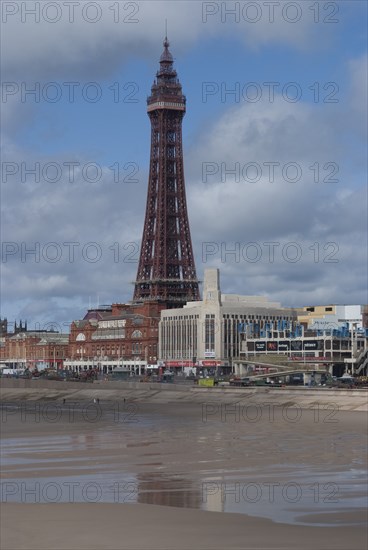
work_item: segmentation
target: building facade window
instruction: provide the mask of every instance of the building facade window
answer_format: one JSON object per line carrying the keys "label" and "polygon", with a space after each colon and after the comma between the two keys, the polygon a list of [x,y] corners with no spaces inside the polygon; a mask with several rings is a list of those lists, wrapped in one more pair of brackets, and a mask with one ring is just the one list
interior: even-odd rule
{"label": "building facade window", "polygon": [[215,315],[206,315],[205,322],[205,356],[211,356],[215,351]]}

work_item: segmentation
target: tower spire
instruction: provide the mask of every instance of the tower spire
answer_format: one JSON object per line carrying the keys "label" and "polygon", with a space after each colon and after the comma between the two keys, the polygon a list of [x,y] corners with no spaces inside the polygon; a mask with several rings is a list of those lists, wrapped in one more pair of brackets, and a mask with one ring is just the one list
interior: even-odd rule
{"label": "tower spire", "polygon": [[164,68],[168,69],[172,69],[173,65],[173,58],[171,53],[169,49],[170,44],[166,36],[163,43],[164,49],[164,50],[160,58],[160,70],[163,70]]}
{"label": "tower spire", "polygon": [[182,120],[186,110],[186,99],[182,92],[182,88],[173,65],[173,58],[169,48],[169,42],[166,35],[163,45],[164,50],[160,58],[160,65],[147,102],[147,110],[151,123],[151,152],[146,211],[140,257],[134,294],[134,300],[156,300],[167,303],[167,307],[184,305],[187,301],[199,300],[199,287],[195,267],[186,202],[182,142]]}

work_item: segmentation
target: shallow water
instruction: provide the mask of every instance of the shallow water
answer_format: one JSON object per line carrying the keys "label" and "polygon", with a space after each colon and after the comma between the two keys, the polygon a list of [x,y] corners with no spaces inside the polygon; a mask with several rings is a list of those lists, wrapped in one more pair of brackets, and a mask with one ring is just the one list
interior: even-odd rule
{"label": "shallow water", "polygon": [[313,422],[313,416],[306,414],[300,423],[272,421],[265,416],[258,422],[223,421],[219,418],[205,421],[199,410],[189,409],[177,412],[168,405],[149,409],[142,407],[132,414],[133,406],[122,412],[106,407],[98,420],[91,423],[81,409],[77,410],[72,423],[67,406],[63,410],[66,414],[56,422],[46,422],[44,418],[22,416],[19,406],[8,407],[11,412],[2,424],[1,467],[1,501],[30,503],[73,502],[113,502],[143,503],[192,508],[221,512],[234,512],[267,518],[283,523],[324,525],[323,520],[305,519],[310,514],[332,515],[349,511],[353,512],[349,524],[360,524],[359,514],[367,505],[366,437],[363,423],[352,423],[351,418],[341,416],[338,422],[330,426]]}

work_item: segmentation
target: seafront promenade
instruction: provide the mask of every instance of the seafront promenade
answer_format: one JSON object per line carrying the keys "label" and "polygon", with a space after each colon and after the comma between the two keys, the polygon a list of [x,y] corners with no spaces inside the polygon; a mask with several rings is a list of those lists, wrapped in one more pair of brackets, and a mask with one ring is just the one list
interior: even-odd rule
{"label": "seafront promenade", "polygon": [[0,399],[2,403],[20,401],[77,402],[92,401],[97,398],[101,402],[125,400],[135,402],[164,404],[162,403],[235,403],[252,404],[260,406],[271,403],[276,406],[292,406],[308,409],[330,406],[342,411],[368,411],[368,389],[342,389],[319,387],[315,388],[303,387],[283,387],[279,388],[261,387],[242,388],[224,387],[207,387],[189,386],[178,384],[166,384],[134,382],[108,382],[102,381],[91,383],[75,382],[0,379]]}

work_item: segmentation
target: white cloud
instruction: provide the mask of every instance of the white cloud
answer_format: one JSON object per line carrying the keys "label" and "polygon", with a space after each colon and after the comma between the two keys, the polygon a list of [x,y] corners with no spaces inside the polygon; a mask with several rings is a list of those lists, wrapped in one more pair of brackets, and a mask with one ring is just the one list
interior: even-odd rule
{"label": "white cloud", "polygon": [[[336,132],[336,127],[343,124],[345,115],[340,107],[334,125],[329,124],[329,114],[304,104],[289,104],[279,97],[274,104],[262,103],[241,105],[228,110],[199,140],[200,146],[193,150],[188,162],[190,173],[188,190],[192,228],[197,254],[197,268],[199,272],[211,265],[220,266],[224,286],[238,292],[253,293],[266,293],[287,304],[298,305],[305,303],[351,301],[365,301],[365,283],[361,276],[366,254],[365,223],[366,217],[366,194],[365,183],[358,172],[350,171],[349,161],[350,149],[341,147],[342,132]],[[262,177],[254,184],[244,178],[244,171],[240,170],[240,181],[232,174],[225,174],[224,169],[233,170],[238,162],[242,168],[249,162],[255,162],[262,170]],[[296,162],[302,173],[300,181],[293,183],[286,181],[280,168],[289,162]],[[338,166],[337,183],[324,183],[322,179],[329,176],[331,170],[324,170],[325,162],[334,161]],[[263,166],[266,161],[280,162],[280,167],[275,168],[275,181],[270,183],[268,168]],[[216,163],[207,166],[216,174],[207,177],[207,183],[203,183],[202,163]],[[314,183],[315,172],[311,168],[317,161],[320,167],[320,182]],[[273,262],[271,256],[269,242],[275,242]]]}
{"label": "white cloud", "polygon": [[368,55],[366,54],[358,58],[350,61],[348,65],[350,72],[350,82],[351,80],[349,102],[351,107],[349,115],[353,117],[353,121],[359,132],[366,141],[367,133],[367,125],[368,115],[367,111],[368,95]]}
{"label": "white cloud", "polygon": [[[120,64],[137,56],[148,58],[152,50],[157,48],[157,40],[164,35],[165,18],[168,20],[168,35],[175,38],[176,55],[202,37],[235,36],[248,47],[256,48],[275,43],[306,47],[312,47],[328,38],[335,25],[323,25],[323,33],[319,33],[311,12],[300,3],[296,3],[301,14],[294,13],[290,2],[279,2],[274,17],[270,16],[268,7],[261,2],[258,15],[244,8],[242,2],[233,2],[237,15],[228,14],[229,3],[222,2],[162,1],[122,2],[90,2],[80,1],[73,11],[68,2],[39,3],[35,2],[7,3],[19,6],[14,14],[10,6],[3,15],[2,36],[3,54],[3,76],[9,80],[49,78],[76,75],[80,78],[91,76],[102,78],[108,75]],[[37,18],[26,10],[33,8],[38,5]],[[214,5],[215,13],[211,14],[211,8],[206,8],[210,4]],[[86,8],[89,4],[95,4],[97,8]],[[119,12],[115,11],[111,6],[119,6]]]}

